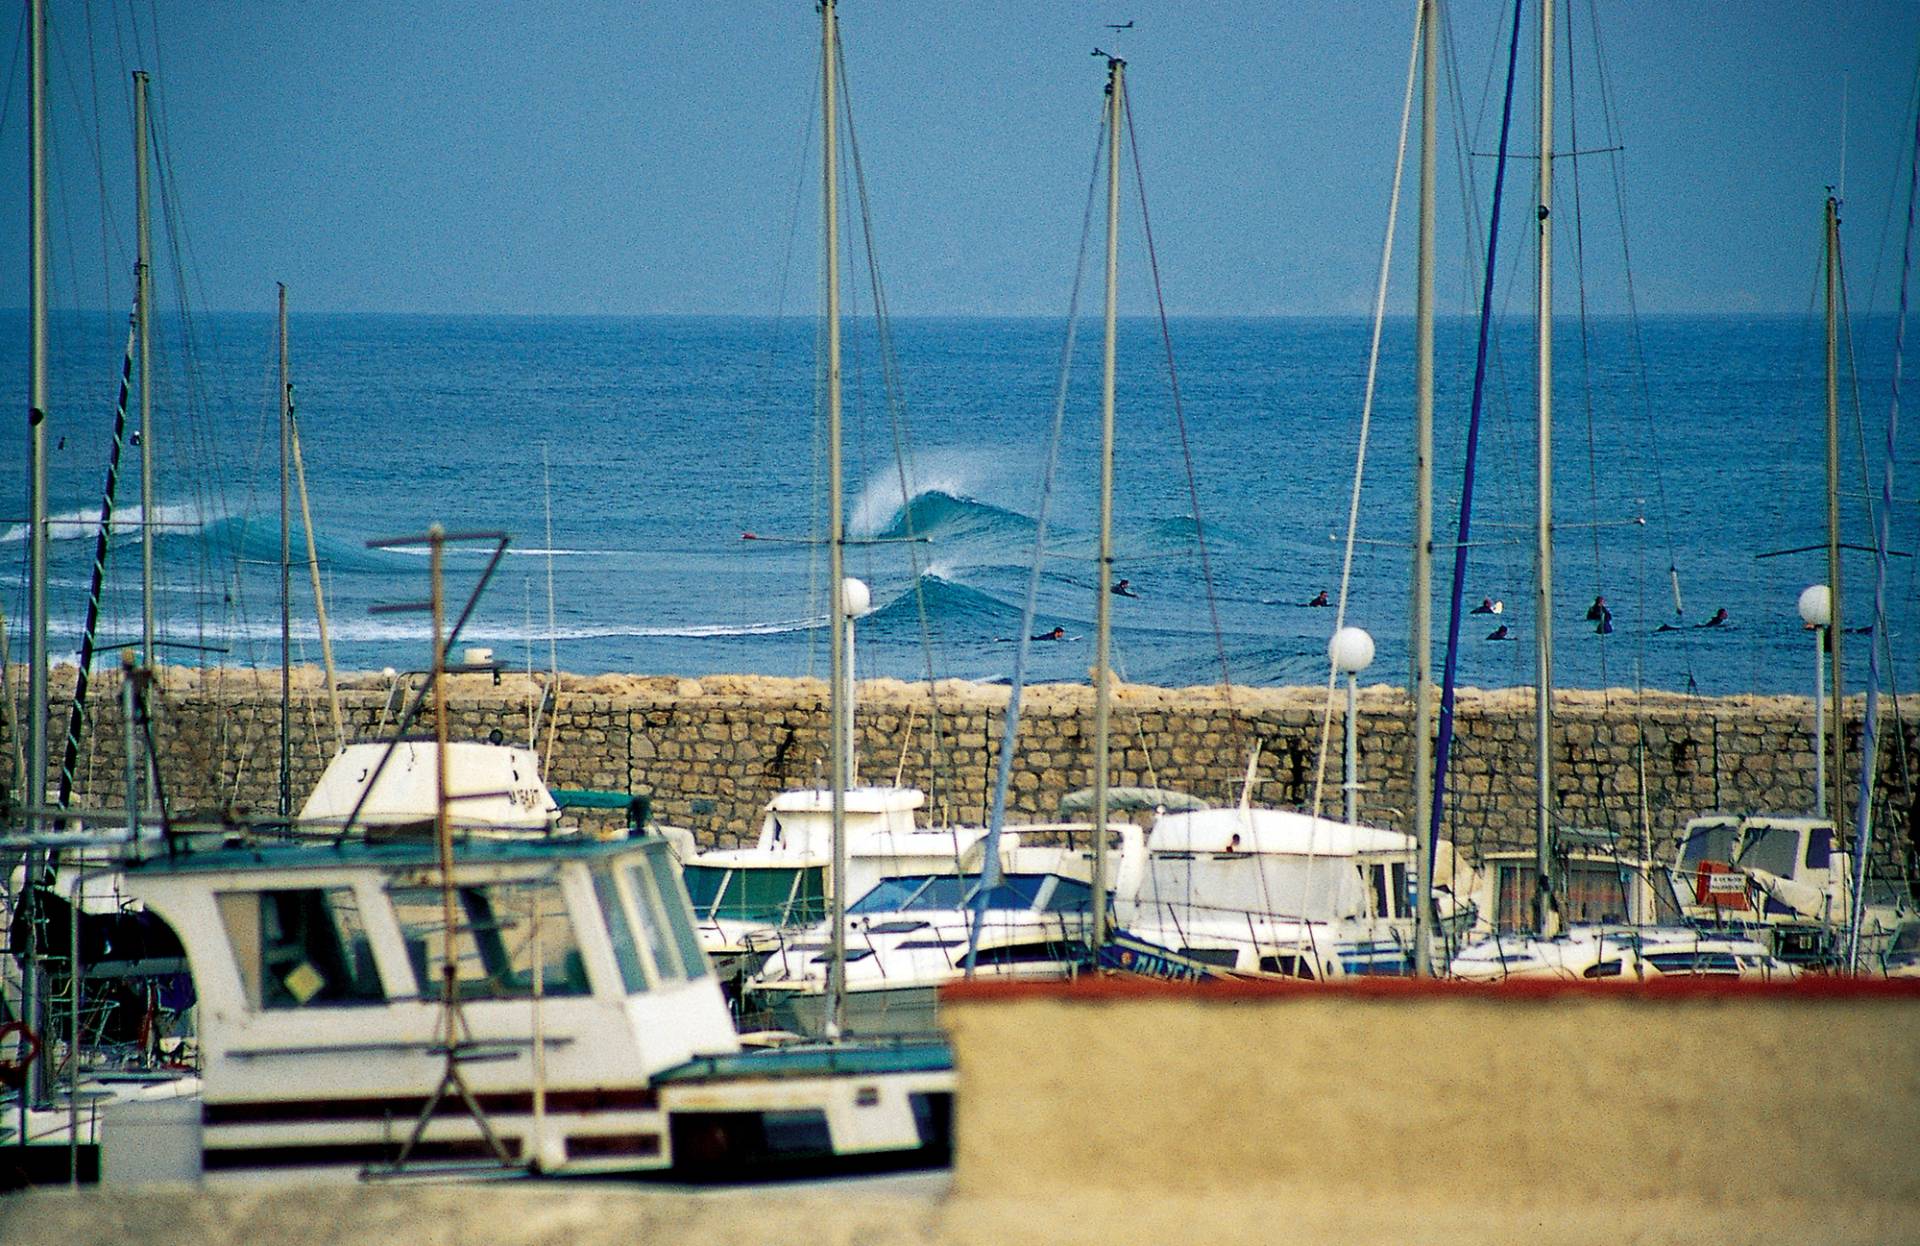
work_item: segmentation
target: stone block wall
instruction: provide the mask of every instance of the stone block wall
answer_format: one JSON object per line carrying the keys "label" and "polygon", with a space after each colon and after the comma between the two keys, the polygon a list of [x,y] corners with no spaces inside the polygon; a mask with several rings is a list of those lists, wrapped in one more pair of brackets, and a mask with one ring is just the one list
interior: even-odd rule
{"label": "stone block wall", "polygon": [[[539,705],[537,748],[547,755],[549,784],[649,793],[658,819],[692,828],[705,844],[733,845],[755,834],[762,806],[779,789],[825,782],[828,709],[823,682],[752,677],[562,679],[555,707],[542,680],[461,675],[450,680],[450,736],[527,741]],[[1803,812],[1813,807],[1812,712],[1805,697],[1698,698],[1617,692],[1568,692],[1557,697],[1553,774],[1562,825],[1614,830],[1637,842],[1644,819],[1656,844],[1668,842],[1687,818],[1712,810]],[[1175,787],[1220,804],[1238,800],[1256,742],[1255,802],[1280,807],[1342,808],[1343,698],[1328,707],[1320,689],[1163,689],[1129,685],[1117,688],[1112,723],[1113,784]],[[173,810],[271,812],[277,807],[280,712],[278,672],[167,670],[156,688],[154,732],[160,777]],[[860,779],[922,787],[934,822],[982,822],[988,816],[1008,691],[952,681],[932,685],[876,681],[862,685],[856,720]],[[1527,691],[1464,691],[1459,699],[1446,832],[1470,854],[1532,844],[1535,790],[1532,695]],[[1072,685],[1028,689],[1012,772],[1010,820],[1053,818],[1062,795],[1091,783],[1092,689]],[[1403,691],[1383,685],[1362,691],[1358,715],[1359,811],[1362,821],[1402,827],[1411,808],[1408,701]],[[124,770],[116,672],[95,678],[88,729],[76,766],[76,805],[108,808],[123,804]],[[1883,714],[1881,845],[1904,854],[1916,833],[1914,795],[1897,743],[1920,751],[1920,701]],[[334,735],[325,693],[310,670],[295,680],[290,716],[292,801],[297,808],[333,752]],[[340,695],[348,738],[373,738],[390,729],[414,691],[377,677],[354,677]],[[70,669],[55,677],[48,746],[56,774],[72,684]],[[1848,810],[1857,787],[1860,702],[1849,702]],[[12,739],[0,731],[0,774],[13,789]],[[411,733],[431,734],[431,718],[422,718]],[[25,680],[10,680],[16,706]]]}

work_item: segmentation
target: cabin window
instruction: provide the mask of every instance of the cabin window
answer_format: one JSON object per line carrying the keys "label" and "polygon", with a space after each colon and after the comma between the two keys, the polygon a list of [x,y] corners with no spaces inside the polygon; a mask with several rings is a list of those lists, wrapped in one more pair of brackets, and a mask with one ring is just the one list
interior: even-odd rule
{"label": "cabin window", "polygon": [[1796,875],[1800,851],[1800,836],[1797,829],[1776,826],[1772,827],[1751,827],[1736,862],[1742,868],[1757,868],[1782,877],[1791,878]]}
{"label": "cabin window", "polygon": [[219,894],[218,905],[250,1007],[258,1011],[379,1002],[385,999],[358,903],[350,887]]}
{"label": "cabin window", "polygon": [[1368,868],[1374,897],[1374,915],[1380,917],[1389,917],[1393,915],[1390,900],[1386,866],[1382,864],[1375,864]]}
{"label": "cabin window", "polygon": [[1072,879],[1058,878],[1045,906],[1046,912],[1066,912],[1085,913],[1091,910],[1091,886]]}
{"label": "cabin window", "polygon": [[[662,899],[671,931],[680,950],[688,979],[697,979],[707,975],[711,967],[690,916],[690,910],[678,863],[664,851],[650,858],[658,893]],[[801,890],[805,891],[803,877]]]}
{"label": "cabin window", "polygon": [[788,926],[813,924],[825,918],[825,867],[727,869],[722,867],[693,865],[684,868],[685,883],[693,910],[699,920],[721,919]]}
{"label": "cabin window", "polygon": [[1806,868],[1811,869],[1830,869],[1833,841],[1833,832],[1831,828],[1823,827],[1815,827],[1810,832],[1806,856]]}
{"label": "cabin window", "polygon": [[978,949],[975,963],[980,966],[1032,964],[1040,964],[1079,959],[1086,952],[1083,944],[1048,940],[1017,943]]}
{"label": "cabin window", "polygon": [[646,947],[661,980],[667,982],[698,978],[706,974],[707,963],[688,916],[684,892],[674,879],[671,864],[648,859],[628,866],[627,873],[633,896],[641,943]]}
{"label": "cabin window", "polygon": [[[455,889],[454,974],[457,997],[463,1000],[522,999],[533,996],[537,965],[540,991],[546,996],[583,996],[590,993],[590,985],[563,893],[551,878],[464,886]],[[447,945],[442,888],[431,886],[394,887],[390,892],[421,995],[436,996],[443,990]]]}
{"label": "cabin window", "polygon": [[1260,958],[1259,967],[1262,972],[1311,980],[1315,977],[1310,964],[1306,958],[1294,955],[1267,955]]}
{"label": "cabin window", "polygon": [[645,992],[648,984],[627,917],[612,875],[602,868],[591,872],[596,896],[604,917],[624,986],[628,993]]}
{"label": "cabin window", "polygon": [[1683,865],[1693,865],[1703,860],[1732,861],[1737,827],[1724,823],[1714,823],[1697,828],[1688,834],[1681,851],[1681,861]]}
{"label": "cabin window", "polygon": [[731,871],[721,867],[702,865],[686,865],[683,870],[684,880],[693,909],[698,919],[706,920],[713,916],[713,906],[725,887]]}
{"label": "cabin window", "polygon": [[920,887],[928,881],[929,876],[919,875],[884,879],[847,908],[850,914],[856,914],[899,911]]}
{"label": "cabin window", "polygon": [[1394,917],[1410,917],[1415,911],[1415,902],[1408,867],[1405,863],[1395,863],[1391,864],[1390,871],[1392,881],[1390,890],[1395,906]]}
{"label": "cabin window", "polygon": [[1573,860],[1565,864],[1563,910],[1569,923],[1617,923],[1632,920],[1629,888],[1635,876],[1624,864],[1612,861]]}

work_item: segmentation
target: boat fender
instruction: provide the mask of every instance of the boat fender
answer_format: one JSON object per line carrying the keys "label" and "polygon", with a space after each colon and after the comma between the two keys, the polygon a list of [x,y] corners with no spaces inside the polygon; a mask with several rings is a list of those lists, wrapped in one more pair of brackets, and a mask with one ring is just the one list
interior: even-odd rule
{"label": "boat fender", "polygon": [[41,1051],[41,1039],[24,1021],[0,1022],[0,1049],[4,1049],[11,1043],[14,1054],[10,1056],[0,1056],[0,1085],[19,1090],[25,1084],[27,1068]]}

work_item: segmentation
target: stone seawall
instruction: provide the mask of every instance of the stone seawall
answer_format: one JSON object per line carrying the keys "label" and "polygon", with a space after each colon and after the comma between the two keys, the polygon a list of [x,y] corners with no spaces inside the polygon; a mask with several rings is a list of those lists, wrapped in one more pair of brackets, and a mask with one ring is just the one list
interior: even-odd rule
{"label": "stone seawall", "polygon": [[[539,714],[539,740],[553,786],[609,788],[651,794],[657,818],[692,828],[705,843],[732,844],[754,833],[760,809],[775,791],[824,779],[828,713],[823,682],[723,675],[701,679],[601,676],[561,680],[556,707]],[[1712,810],[1797,812],[1813,806],[1812,706],[1806,697],[1701,698],[1617,691],[1568,692],[1556,698],[1555,780],[1563,824],[1615,830],[1637,842],[1644,816],[1656,844],[1667,841],[1686,818]],[[1163,689],[1126,684],[1115,695],[1113,783],[1175,787],[1216,802],[1237,801],[1257,741],[1256,802],[1276,806],[1309,806],[1318,787],[1329,813],[1341,809],[1343,697],[1322,726],[1326,699],[1321,689]],[[175,670],[159,681],[154,729],[163,786],[174,809],[272,811],[278,794],[279,672]],[[860,685],[858,772],[868,782],[899,781],[926,789],[934,821],[982,822],[989,808],[1008,690],[949,681],[930,686],[881,680]],[[1531,692],[1463,690],[1459,698],[1448,833],[1469,852],[1530,844],[1535,790]],[[1092,689],[1057,684],[1027,690],[1009,807],[1018,818],[1052,817],[1064,793],[1090,784]],[[1402,825],[1411,807],[1407,696],[1385,685],[1362,690],[1359,702],[1360,816],[1377,824]],[[462,675],[451,678],[451,736],[526,741],[545,680]],[[94,679],[89,726],[75,765],[75,804],[109,807],[121,804],[124,776],[117,671]],[[1893,737],[1904,730],[1908,753],[1920,748],[1920,700],[1910,700],[1899,716],[1883,704],[1881,843],[1903,852],[1910,842],[1914,797]],[[315,671],[296,671],[291,718],[291,789],[297,807],[335,746],[327,698]],[[390,728],[409,691],[380,676],[356,676],[339,695],[348,738],[370,738]],[[55,672],[49,739],[56,777],[72,684],[71,668]],[[1850,702],[1846,808],[1857,789],[1860,703]],[[0,777],[14,785],[13,739],[0,730]],[[22,671],[8,681],[15,706],[24,701]],[[1324,776],[1317,764],[1324,730],[1327,748]]]}

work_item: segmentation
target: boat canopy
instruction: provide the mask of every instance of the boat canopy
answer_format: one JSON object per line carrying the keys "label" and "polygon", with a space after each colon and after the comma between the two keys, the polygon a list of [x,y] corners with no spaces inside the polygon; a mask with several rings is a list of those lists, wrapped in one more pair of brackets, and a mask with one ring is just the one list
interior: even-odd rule
{"label": "boat canopy", "polygon": [[1333,857],[1372,852],[1389,853],[1412,852],[1415,840],[1405,834],[1325,819],[1287,810],[1228,808],[1164,814],[1156,820],[1147,840],[1150,853],[1187,852],[1235,852]]}
{"label": "boat canopy", "polygon": [[[1204,810],[1210,807],[1208,802],[1179,790],[1155,787],[1119,786],[1108,789],[1109,809],[1113,812],[1188,812]],[[1063,820],[1091,814],[1094,804],[1094,791],[1089,787],[1070,792],[1060,801],[1059,812]]]}
{"label": "boat canopy", "polygon": [[[350,744],[335,755],[297,817],[300,823],[316,827],[342,827],[360,802],[359,825],[391,828],[432,822],[437,813],[436,746],[432,740],[407,740]],[[558,824],[559,808],[541,778],[537,755],[528,748],[481,742],[452,742],[447,745],[449,812],[455,826],[503,833],[546,834]],[[372,790],[360,801],[370,782]]]}

